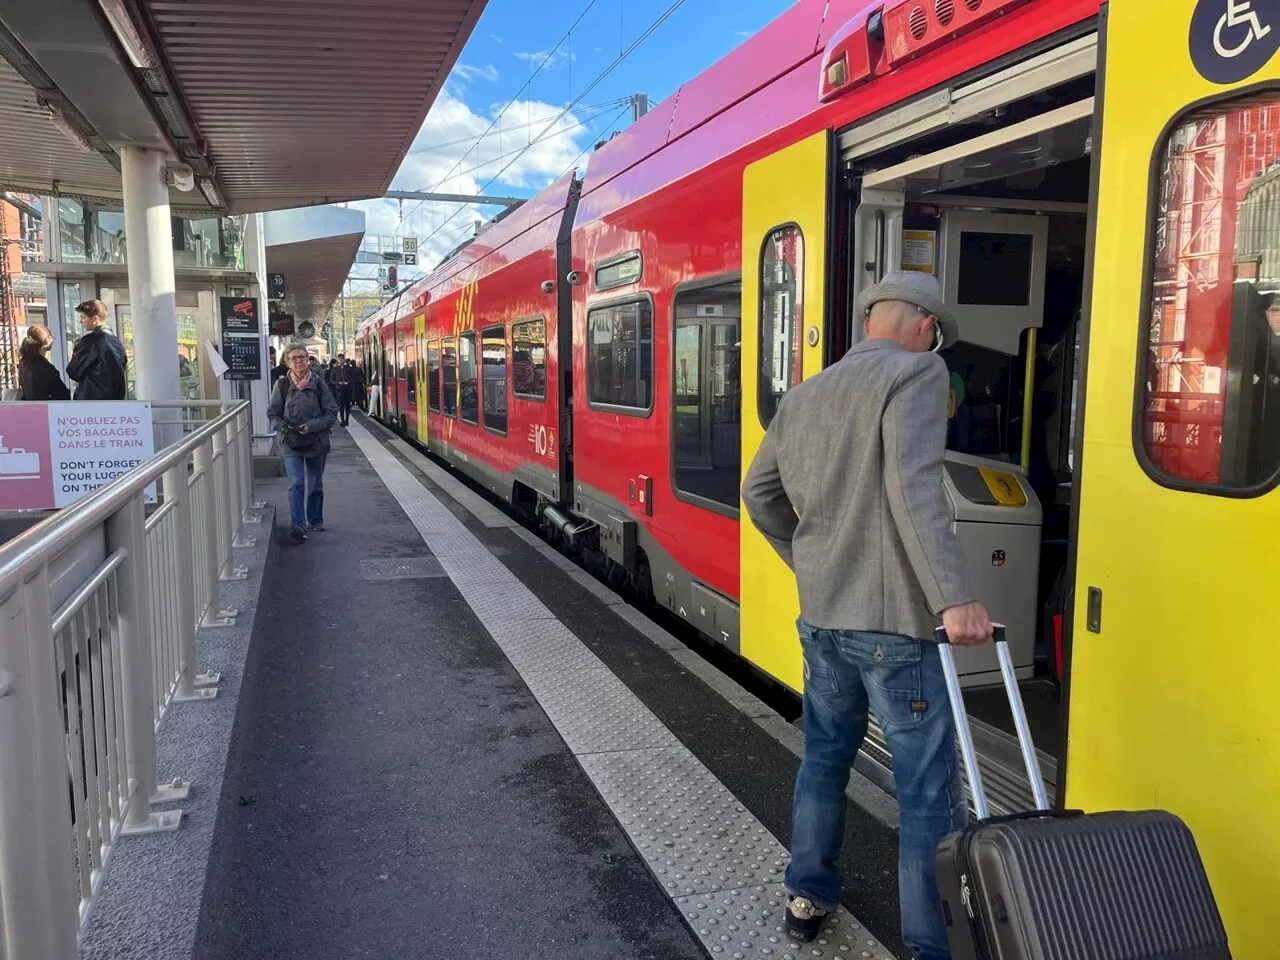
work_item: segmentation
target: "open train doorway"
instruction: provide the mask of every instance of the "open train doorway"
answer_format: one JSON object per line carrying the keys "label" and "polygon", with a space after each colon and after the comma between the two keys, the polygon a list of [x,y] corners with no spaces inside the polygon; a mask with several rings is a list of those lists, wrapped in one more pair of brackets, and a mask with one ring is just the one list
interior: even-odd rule
{"label": "open train doorway", "polygon": [[[1060,689],[1068,592],[1069,528],[1074,485],[1074,428],[1094,131],[1093,76],[1083,75],[974,117],[872,154],[843,158],[849,276],[843,290],[847,344],[862,337],[861,318],[851,315],[856,293],[894,269],[935,274],[960,323],[960,341],[942,353],[951,378],[944,480],[977,595],[998,622],[1005,623],[1031,726],[1047,779],[1056,780],[1056,762],[1064,741]],[[993,648],[957,650],[984,771],[1009,810],[1027,806],[1029,797]],[[891,763],[874,729],[869,755]]]}

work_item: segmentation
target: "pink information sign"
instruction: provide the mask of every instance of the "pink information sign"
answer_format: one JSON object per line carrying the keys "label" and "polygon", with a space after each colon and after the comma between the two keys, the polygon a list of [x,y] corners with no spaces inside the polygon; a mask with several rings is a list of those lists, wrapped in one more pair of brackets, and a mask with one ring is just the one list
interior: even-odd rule
{"label": "pink information sign", "polygon": [[[143,402],[123,402],[0,403],[0,509],[12,510],[62,508],[141,464],[155,453],[150,404]],[[147,491],[147,500],[154,501],[154,484]]]}

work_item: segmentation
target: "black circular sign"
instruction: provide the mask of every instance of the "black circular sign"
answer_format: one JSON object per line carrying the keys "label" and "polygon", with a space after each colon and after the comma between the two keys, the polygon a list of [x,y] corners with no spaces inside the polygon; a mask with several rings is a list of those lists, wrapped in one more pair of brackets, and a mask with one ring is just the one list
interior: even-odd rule
{"label": "black circular sign", "polygon": [[1280,0],[1200,0],[1191,19],[1188,40],[1191,59],[1198,73],[1211,83],[1230,84],[1247,79],[1262,68],[1280,48]]}
{"label": "black circular sign", "polygon": [[314,324],[310,321],[303,321],[297,325],[297,330],[298,336],[304,339],[310,339],[314,337],[315,333],[315,329]]}

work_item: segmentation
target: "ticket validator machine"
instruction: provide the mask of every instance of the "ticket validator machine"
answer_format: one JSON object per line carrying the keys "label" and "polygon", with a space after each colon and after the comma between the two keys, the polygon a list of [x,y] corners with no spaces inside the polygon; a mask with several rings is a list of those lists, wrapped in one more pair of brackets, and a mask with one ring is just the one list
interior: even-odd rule
{"label": "ticket validator machine", "polygon": [[[942,212],[938,241],[938,267],[945,300],[958,318],[961,342],[948,359],[953,385],[949,418],[966,417],[966,423],[979,423],[984,396],[961,398],[967,384],[981,379],[984,362],[997,367],[1020,352],[1023,330],[1042,326],[1047,256],[1048,217],[1031,215],[992,213],[956,209]],[[1020,466],[989,444],[983,453],[947,451],[944,464],[944,485],[954,511],[954,528],[965,552],[970,582],[994,621],[1004,623],[1017,675],[1021,679],[1033,675],[1037,618],[1042,509]],[[956,648],[957,666],[966,685],[997,683],[1001,679],[993,645]],[[991,390],[989,398],[993,406],[1008,395]]]}

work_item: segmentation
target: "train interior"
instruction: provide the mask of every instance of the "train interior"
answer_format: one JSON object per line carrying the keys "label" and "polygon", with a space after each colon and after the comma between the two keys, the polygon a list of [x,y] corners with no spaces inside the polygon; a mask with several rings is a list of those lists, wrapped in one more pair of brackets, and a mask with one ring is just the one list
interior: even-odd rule
{"label": "train interior", "polygon": [[[975,588],[995,620],[1006,624],[1015,671],[1046,779],[1053,785],[1065,737],[1060,695],[1070,516],[1074,485],[1075,409],[1093,147],[1093,78],[1089,75],[1033,94],[1003,108],[871,156],[846,161],[842,174],[847,278],[837,296],[847,312],[846,343],[832,345],[837,356],[862,334],[862,318],[852,316],[855,294],[891,269],[933,272],[960,321],[960,342],[942,352],[951,376],[945,481]],[[969,711],[992,797],[1010,810],[1031,805],[997,658],[990,646],[958,651]],[[875,730],[868,753],[885,752]]]}

